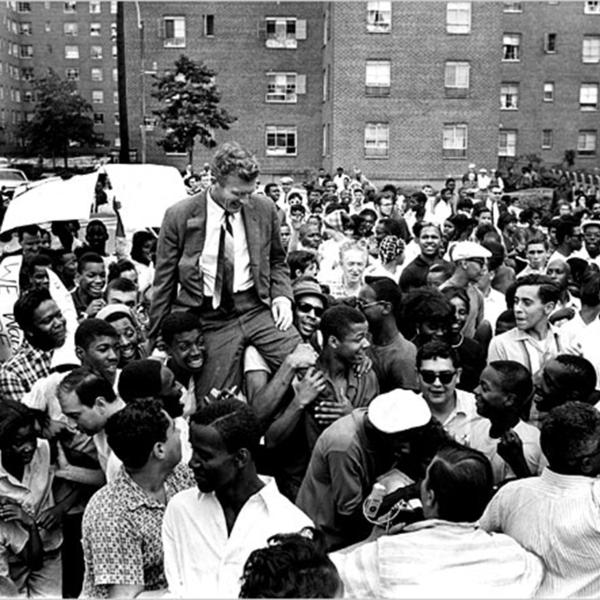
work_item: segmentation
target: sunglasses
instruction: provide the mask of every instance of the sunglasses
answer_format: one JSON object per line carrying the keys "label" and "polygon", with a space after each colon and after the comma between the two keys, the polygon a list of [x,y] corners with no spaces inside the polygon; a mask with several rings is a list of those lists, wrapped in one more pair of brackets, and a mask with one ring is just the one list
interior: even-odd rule
{"label": "sunglasses", "polygon": [[483,267],[485,264],[485,260],[482,258],[469,258],[468,261],[477,263],[479,266]]}
{"label": "sunglasses", "polygon": [[420,370],[420,374],[426,384],[433,384],[438,378],[443,385],[447,385],[451,383],[453,379],[456,374],[456,371],[442,371]]}
{"label": "sunglasses", "polygon": [[302,303],[298,303],[296,307],[298,311],[304,314],[308,314],[312,311],[314,313],[315,317],[320,318],[324,312],[324,308],[320,307],[313,306],[312,304],[304,302],[300,302]]}
{"label": "sunglasses", "polygon": [[358,299],[357,300],[357,306],[362,310],[378,305],[382,303],[381,301],[366,302],[362,300]]}

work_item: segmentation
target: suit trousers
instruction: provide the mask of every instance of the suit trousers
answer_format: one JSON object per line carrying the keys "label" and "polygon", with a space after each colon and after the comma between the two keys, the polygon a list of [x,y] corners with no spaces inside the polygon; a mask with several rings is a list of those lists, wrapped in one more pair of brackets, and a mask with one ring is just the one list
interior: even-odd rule
{"label": "suit trousers", "polygon": [[205,397],[214,388],[219,391],[235,385],[242,390],[244,349],[249,345],[255,346],[274,374],[287,356],[301,342],[301,338],[294,326],[283,332],[276,328],[271,311],[258,297],[254,287],[249,290],[234,294],[234,309],[228,312],[221,309],[212,309],[212,297],[206,297],[200,309],[196,311],[200,320],[205,340],[206,350],[206,360],[201,372],[195,379],[195,393],[197,405],[202,404]]}

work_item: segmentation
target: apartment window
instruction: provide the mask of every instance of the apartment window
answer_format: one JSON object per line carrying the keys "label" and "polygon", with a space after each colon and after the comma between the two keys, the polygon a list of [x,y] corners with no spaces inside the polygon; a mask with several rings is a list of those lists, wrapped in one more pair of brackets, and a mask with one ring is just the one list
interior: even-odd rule
{"label": "apartment window", "polygon": [[297,103],[297,77],[296,73],[267,73],[267,87],[266,102]]}
{"label": "apartment window", "polygon": [[110,13],[112,14],[116,14],[117,12],[117,0],[111,0],[110,3]]}
{"label": "apartment window", "polygon": [[90,0],[89,5],[89,10],[90,14],[100,14],[101,12],[101,4],[100,0]]}
{"label": "apartment window", "polygon": [[582,52],[582,59],[584,63],[596,63],[600,62],[600,36],[596,35],[584,35],[583,39]]}
{"label": "apartment window", "polygon": [[204,14],[203,17],[203,32],[205,37],[213,37],[215,34],[215,27],[214,29],[215,21],[215,16],[212,14]]}
{"label": "apartment window", "polygon": [[30,13],[31,11],[31,3],[29,2],[17,2],[17,12],[22,13]]}
{"label": "apartment window", "polygon": [[588,111],[598,109],[598,84],[594,83],[583,83],[580,87],[580,98],[579,96],[580,109]]}
{"label": "apartment window", "polygon": [[20,90],[16,89],[15,92],[15,101],[19,103],[20,101],[21,103],[21,97]]}
{"label": "apartment window", "polygon": [[30,67],[26,67],[21,69],[21,79],[24,81],[30,81],[33,79],[34,75],[34,69]]}
{"label": "apartment window", "polygon": [[102,46],[92,45],[90,48],[90,55],[91,59],[102,59],[103,53]]}
{"label": "apartment window", "polygon": [[551,149],[553,144],[553,129],[543,129],[542,132],[541,149]]}
{"label": "apartment window", "polygon": [[447,124],[443,126],[443,131],[442,152],[443,158],[462,158],[466,157],[468,140],[467,124]]}
{"label": "apartment window", "polygon": [[322,100],[323,102],[327,102],[329,98],[329,67],[327,64],[323,70],[323,91]]}
{"label": "apartment window", "polygon": [[501,109],[506,110],[514,110],[518,109],[518,105],[519,85],[516,83],[502,83],[501,86],[500,100],[501,102]]}
{"label": "apartment window", "polygon": [[63,11],[66,13],[75,13],[76,11],[76,3],[75,1],[71,1],[69,2],[64,2],[63,5]]}
{"label": "apartment window", "polygon": [[447,91],[462,91],[465,95],[469,88],[470,70],[470,62],[463,62],[447,61],[445,64],[445,76],[444,74],[445,87]]}
{"label": "apartment window", "polygon": [[185,17],[179,16],[168,16],[163,18],[163,46],[167,48],[181,48],[186,46],[186,30]]}
{"label": "apartment window", "polygon": [[111,41],[116,42],[117,38],[117,24],[115,23],[111,23],[110,26],[110,33]]}
{"label": "apartment window", "polygon": [[517,132],[516,130],[503,130],[499,132],[498,152],[498,156],[505,157],[512,157],[516,156]]}
{"label": "apartment window", "polygon": [[95,113],[94,112],[93,117],[94,124],[103,124],[104,122],[104,114],[102,113]]}
{"label": "apartment window", "polygon": [[75,45],[68,45],[66,46],[65,47],[65,58],[68,59],[79,59],[79,47]]}
{"label": "apartment window", "polygon": [[471,2],[447,2],[446,19],[446,32],[453,34],[466,34],[470,33],[471,27]]}
{"label": "apartment window", "polygon": [[297,153],[297,128],[294,126],[266,126],[266,154],[269,156],[295,156]]}
{"label": "apartment window", "polygon": [[114,115],[114,119],[113,121],[115,126],[119,126],[120,124],[120,117],[119,112],[115,112]]}
{"label": "apartment window", "polygon": [[554,100],[554,86],[555,88],[554,82],[544,82],[543,89],[543,101],[546,102],[553,102]]}
{"label": "apartment window", "polygon": [[578,132],[577,153],[581,156],[591,156],[596,154],[597,134],[597,130],[581,130]]}
{"label": "apartment window", "polygon": [[522,2],[504,2],[503,5],[503,11],[506,13],[521,13],[522,11]]}
{"label": "apartment window", "polygon": [[24,59],[28,59],[33,57],[33,45],[21,45],[20,48],[20,55],[19,53],[20,58]]}
{"label": "apartment window", "polygon": [[101,34],[101,24],[99,23],[91,23],[90,26],[90,36],[100,36]]}
{"label": "apartment window", "polygon": [[297,41],[306,39],[307,35],[306,30],[306,21],[294,18],[284,18],[270,17],[265,19],[265,27],[266,47],[271,48],[278,48],[293,49],[297,48]]}
{"label": "apartment window", "polygon": [[118,104],[119,100],[118,91],[113,91],[113,104]]}
{"label": "apartment window", "polygon": [[46,21],[44,26],[45,32],[51,32],[51,23],[50,21]]}
{"label": "apartment window", "polygon": [[4,100],[5,95],[4,94],[4,88],[1,84],[0,87],[0,100]]}
{"label": "apartment window", "polygon": [[68,22],[63,24],[63,27],[64,35],[70,37],[74,37],[78,35],[78,25],[79,24],[75,23]]}
{"label": "apartment window", "polygon": [[322,155],[323,157],[327,156],[328,150],[328,136],[327,125],[329,124],[323,124],[322,127]]}
{"label": "apartment window", "polygon": [[103,72],[101,68],[91,68],[91,80],[94,81],[103,81]]}
{"label": "apartment window", "polygon": [[520,54],[521,34],[503,34],[503,61],[520,61]]}
{"label": "apartment window", "polygon": [[32,34],[32,23],[30,22],[21,22],[19,25],[19,34],[24,35],[28,36]]}
{"label": "apartment window", "polygon": [[391,1],[373,0],[369,0],[367,3],[367,32],[372,33],[388,33],[391,31],[392,17],[392,8]]}
{"label": "apartment window", "polygon": [[118,80],[118,69],[116,68],[112,68],[112,80],[115,84]]}
{"label": "apartment window", "polygon": [[384,122],[370,122],[365,124],[364,143],[364,154],[365,158],[387,158],[389,151],[389,124]]}
{"label": "apartment window", "polygon": [[584,3],[584,13],[587,14],[600,14],[600,1],[598,0],[589,0]]}
{"label": "apartment window", "polygon": [[557,33],[546,33],[544,39],[544,53],[556,53],[557,37]]}
{"label": "apartment window", "polygon": [[66,79],[72,81],[79,81],[79,68],[69,68],[65,70]]}
{"label": "apartment window", "polygon": [[155,128],[157,124],[157,118],[152,116],[145,116],[144,119],[144,129],[147,131],[154,131]]}
{"label": "apartment window", "polygon": [[104,102],[104,92],[101,90],[93,90],[92,93],[92,103],[95,104],[100,104]]}
{"label": "apartment window", "polygon": [[366,62],[365,77],[365,93],[370,96],[386,96],[390,94],[391,78],[391,61],[387,60],[371,60]]}
{"label": "apartment window", "polygon": [[117,58],[118,54],[117,44],[113,44],[111,47],[111,54],[112,58]]}

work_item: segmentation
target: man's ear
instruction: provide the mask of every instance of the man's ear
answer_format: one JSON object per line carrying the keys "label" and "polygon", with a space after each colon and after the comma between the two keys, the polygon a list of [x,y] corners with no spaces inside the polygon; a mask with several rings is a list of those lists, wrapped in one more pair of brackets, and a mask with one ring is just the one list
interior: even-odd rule
{"label": "man's ear", "polygon": [[382,301],[381,306],[382,304],[383,310],[383,314],[390,314],[392,311],[392,305],[390,302],[386,301]]}
{"label": "man's ear", "polygon": [[507,393],[505,398],[504,405],[508,408],[514,408],[517,404],[517,397],[515,393],[514,392],[511,392]]}
{"label": "man's ear", "polygon": [[463,370],[462,367],[458,367],[456,370],[456,380],[457,382],[460,380],[462,373]]}
{"label": "man's ear", "polygon": [[427,488],[426,487],[425,492],[423,499],[427,508],[432,509],[436,506],[437,502],[436,496],[434,491],[431,489]]}
{"label": "man's ear", "polygon": [[95,399],[94,403],[94,407],[97,408],[100,413],[104,413],[106,410],[108,403],[105,397],[103,396],[99,396]]}
{"label": "man's ear", "polygon": [[544,313],[545,313],[547,317],[549,317],[556,307],[556,303],[554,302],[548,302],[544,304]]}
{"label": "man's ear", "polygon": [[330,345],[333,349],[337,349],[339,346],[339,341],[335,336],[331,335],[328,337],[327,344]]}
{"label": "man's ear", "polygon": [[80,362],[83,363],[83,361],[84,351],[82,347],[76,346],[75,349],[75,353]]}
{"label": "man's ear", "polygon": [[248,463],[252,461],[252,457],[250,451],[246,448],[241,448],[236,451],[234,461],[237,468],[240,469],[244,468]]}

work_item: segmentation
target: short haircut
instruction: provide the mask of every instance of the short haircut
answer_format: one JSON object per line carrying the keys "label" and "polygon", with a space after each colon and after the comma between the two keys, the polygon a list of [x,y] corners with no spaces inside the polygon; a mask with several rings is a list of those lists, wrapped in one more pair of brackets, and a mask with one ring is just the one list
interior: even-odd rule
{"label": "short haircut", "polygon": [[108,232],[106,225],[99,219],[94,219],[90,221],[86,227],[86,233],[89,233],[91,229],[97,228],[102,229],[106,235]]}
{"label": "short haircut", "polygon": [[78,258],[77,265],[77,270],[80,274],[84,271],[85,267],[89,264],[102,264],[104,267],[104,262],[102,256],[94,252],[87,252]]}
{"label": "short haircut", "polygon": [[593,442],[597,443],[600,436],[600,412],[592,406],[581,402],[567,402],[551,410],[543,421],[540,438],[541,449],[548,460],[551,469],[563,474],[575,474],[577,470],[576,463],[581,454],[585,453],[588,445]]}
{"label": "short haircut", "polygon": [[529,274],[517,279],[515,285],[515,293],[520,287],[527,286],[539,286],[538,295],[542,303],[558,302],[561,293],[560,289],[552,279],[546,275],[536,274]]}
{"label": "short haircut", "polygon": [[339,340],[343,340],[350,331],[352,325],[366,323],[366,318],[362,312],[349,306],[341,304],[328,309],[323,313],[320,326],[323,336],[325,345],[331,335]]}
{"label": "short haircut", "polygon": [[273,182],[268,182],[264,187],[264,194],[267,195],[270,193],[271,189],[275,188],[279,189],[279,187],[277,183]]}
{"label": "short haircut", "polygon": [[504,262],[505,255],[505,251],[504,246],[500,243],[489,240],[482,242],[482,246],[489,250],[491,252],[491,256],[488,259],[488,269],[491,271],[496,271]]}
{"label": "short haircut", "polygon": [[234,175],[246,182],[252,182],[258,177],[259,171],[259,165],[254,155],[244,148],[239,144],[235,142],[225,142],[217,151],[212,161],[211,170],[218,183],[223,183],[229,175]]}
{"label": "short haircut", "polygon": [[417,235],[416,230],[415,232],[416,235],[419,239],[425,229],[431,229],[431,228],[435,229],[439,236],[442,237],[442,235],[440,227],[436,224],[429,222],[423,222],[421,223],[420,224],[420,228]]}
{"label": "short haircut", "polygon": [[490,361],[489,366],[501,375],[501,387],[504,392],[514,394],[517,400],[517,408],[521,408],[530,400],[533,389],[532,375],[526,367],[515,361],[507,360]]}
{"label": "short haircut", "polygon": [[493,486],[493,475],[491,465],[483,453],[454,442],[449,442],[438,450],[427,470],[427,481],[429,488],[434,491],[438,512],[438,518],[454,522],[473,522],[479,519],[492,496]]}
{"label": "short haircut", "polygon": [[265,548],[256,549],[249,555],[243,570],[240,598],[334,598],[341,585],[341,579],[334,564],[328,556],[324,541],[324,534],[313,528],[304,528],[300,533],[278,534],[270,537]]}
{"label": "short haircut", "polygon": [[298,250],[296,251],[292,251],[288,253],[286,260],[290,269],[291,278],[294,278],[296,270],[300,270],[302,273],[312,264],[318,264],[318,259],[315,253],[307,250]]}
{"label": "short haircut", "polygon": [[25,233],[31,236],[36,236],[41,234],[42,228],[37,225],[29,225],[27,226],[21,227],[17,229],[18,237],[18,242],[22,242]]}
{"label": "short haircut", "polygon": [[110,264],[108,270],[108,278],[109,282],[117,278],[121,278],[123,273],[129,271],[136,271],[136,266],[129,260],[125,259],[121,259],[116,262]]}
{"label": "short haircut", "polygon": [[561,354],[553,358],[563,367],[563,371],[556,382],[560,387],[564,389],[566,397],[573,396],[569,399],[577,399],[584,402],[591,396],[595,389],[597,381],[597,376],[596,371],[591,362],[582,356],[565,354]]}
{"label": "short haircut", "polygon": [[526,242],[526,252],[530,245],[537,244],[543,244],[545,250],[548,250],[548,241],[546,237],[542,235],[536,234],[535,234],[529,238]]}
{"label": "short haircut", "polygon": [[156,398],[160,396],[162,384],[161,375],[161,371],[163,367],[160,361],[153,359],[143,359],[131,361],[122,370],[119,378],[118,387],[119,394],[124,402],[129,403],[136,399],[153,397]]}
{"label": "short haircut", "polygon": [[97,338],[106,336],[117,339],[119,337],[117,332],[113,326],[104,320],[95,318],[90,318],[82,321],[79,325],[75,333],[75,346],[87,351],[89,347]]}
{"label": "short haircut", "polygon": [[400,288],[394,281],[387,277],[384,277],[379,279],[370,281],[368,284],[373,291],[377,301],[388,302],[391,306],[396,322],[401,321],[402,294]]}
{"label": "short haircut", "polygon": [[488,223],[483,223],[485,224],[478,225],[475,230],[475,236],[478,242],[483,242],[484,238],[488,235],[492,235],[498,239],[499,235],[494,226]]}
{"label": "short haircut", "polygon": [[600,273],[590,273],[585,275],[580,290],[580,297],[582,305],[594,307],[600,305]]}
{"label": "short haircut", "polygon": [[369,216],[375,221],[377,218],[377,213],[373,210],[369,208],[363,208],[358,215],[364,219],[365,217]]}
{"label": "short haircut", "polygon": [[94,373],[83,367],[78,367],[67,374],[60,382],[57,389],[57,393],[68,393],[75,392],[81,404],[88,407],[93,407],[97,398],[102,397],[108,402],[113,403],[116,399],[116,395],[111,384],[103,377]]}
{"label": "short haircut", "polygon": [[167,315],[163,321],[161,327],[161,333],[163,340],[167,346],[172,345],[175,335],[197,329],[201,331],[201,325],[198,316],[191,311],[176,311]]}
{"label": "short haircut", "polygon": [[502,231],[511,223],[516,223],[517,219],[512,213],[505,212],[500,215],[498,219],[497,224],[498,228]]}
{"label": "short haircut", "polygon": [[[473,217],[475,218],[479,216],[483,213],[485,212],[492,213],[491,208],[488,208],[485,203],[479,203],[474,206],[473,211]],[[444,191],[443,189],[442,192]]]}
{"label": "short haircut", "polygon": [[106,423],[105,428],[108,444],[126,468],[139,469],[147,463],[155,444],[166,441],[170,423],[159,402],[153,399],[144,399],[132,402],[109,417]]}
{"label": "short haircut", "polygon": [[567,215],[560,218],[558,223],[556,227],[556,238],[558,243],[562,244],[567,236],[572,236],[575,228],[579,226],[577,219],[569,215]]}
{"label": "short haircut", "polygon": [[219,433],[228,452],[233,453],[244,448],[249,450],[254,459],[258,450],[262,431],[257,417],[253,409],[247,404],[236,399],[230,398],[223,394],[218,400],[209,404],[202,405],[191,415],[190,420],[191,425],[201,425],[214,428]]}
{"label": "short haircut", "polygon": [[433,340],[426,343],[418,349],[416,363],[417,368],[420,368],[422,364],[425,360],[430,360],[438,358],[447,359],[451,360],[455,369],[461,367],[460,360],[457,353],[450,345],[438,340]]}
{"label": "short haircut", "polygon": [[53,269],[54,265],[53,261],[51,257],[44,253],[40,252],[40,253],[23,262],[23,268],[25,268],[29,276],[33,275],[36,267],[45,267]]}
{"label": "short haircut", "polygon": [[47,289],[30,289],[17,299],[14,305],[13,312],[16,323],[23,331],[30,331],[32,326],[35,312],[42,303],[53,299]]}
{"label": "short haircut", "polygon": [[106,288],[106,297],[110,291],[118,291],[126,293],[138,292],[138,288],[132,280],[122,277],[117,277],[117,278],[110,280]]}
{"label": "short haircut", "polygon": [[389,217],[382,217],[377,220],[376,225],[382,228],[384,233],[384,237],[390,235],[394,235],[399,238],[404,239],[405,233],[399,221],[396,220]]}

